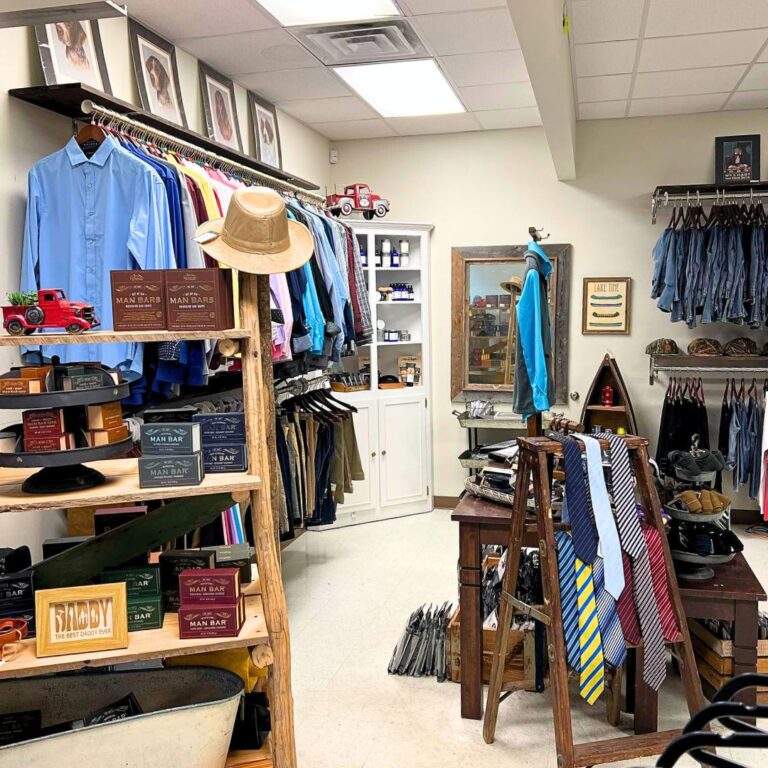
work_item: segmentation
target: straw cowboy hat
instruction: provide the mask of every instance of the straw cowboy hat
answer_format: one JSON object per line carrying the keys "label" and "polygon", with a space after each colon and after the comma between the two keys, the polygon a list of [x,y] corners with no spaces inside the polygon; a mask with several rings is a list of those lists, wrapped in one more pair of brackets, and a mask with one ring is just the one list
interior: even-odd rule
{"label": "straw cowboy hat", "polygon": [[246,187],[236,191],[231,200],[225,218],[209,221],[197,228],[195,239],[205,252],[214,259],[238,270],[254,274],[272,274],[292,271],[306,263],[312,255],[314,248],[314,241],[310,232],[302,223],[287,219],[284,201],[278,193],[265,187]]}
{"label": "straw cowboy hat", "polygon": [[521,278],[516,276],[510,278],[510,280],[500,283],[500,287],[507,292],[512,293],[515,291],[522,292],[523,282]]}

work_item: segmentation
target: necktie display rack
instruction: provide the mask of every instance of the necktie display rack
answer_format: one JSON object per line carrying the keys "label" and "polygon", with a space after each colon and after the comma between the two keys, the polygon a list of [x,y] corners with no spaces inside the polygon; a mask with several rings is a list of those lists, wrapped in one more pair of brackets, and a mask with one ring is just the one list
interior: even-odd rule
{"label": "necktie display rack", "polygon": [[[566,662],[567,656],[558,572],[554,522],[552,512],[550,476],[555,457],[563,455],[563,446],[558,441],[544,437],[520,438],[519,464],[509,542],[508,561],[504,576],[496,645],[493,659],[484,724],[484,740],[493,743],[500,701],[507,695],[503,683],[503,660],[507,655],[512,613],[527,615],[546,626],[549,667],[558,768],[574,768],[660,754],[672,738],[680,734],[679,730],[650,733],[579,744],[574,744]],[[646,512],[646,522],[660,533],[670,597],[675,618],[680,631],[673,644],[682,674],[689,711],[692,716],[705,704],[681,599],[678,590],[660,511],[660,505],[651,476],[647,447],[649,442],[643,438],[630,436],[624,438],[641,503]],[[536,532],[539,541],[542,580],[543,606],[533,606],[522,603],[514,597],[524,532]],[[535,518],[527,517],[528,491],[532,482],[534,492]],[[626,645],[636,651],[638,665],[643,666],[643,648],[641,642],[638,646]],[[609,446],[608,440],[599,440],[603,449]]]}

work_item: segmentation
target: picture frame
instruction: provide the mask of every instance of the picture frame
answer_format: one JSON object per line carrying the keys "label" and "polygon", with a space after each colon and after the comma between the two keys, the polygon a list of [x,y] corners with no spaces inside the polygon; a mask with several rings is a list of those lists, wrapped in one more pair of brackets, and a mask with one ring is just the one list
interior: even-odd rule
{"label": "picture frame", "polygon": [[41,590],[35,592],[36,638],[36,656],[47,657],[127,648],[128,641],[126,583],[121,582],[93,585]]}
{"label": "picture frame", "polygon": [[81,83],[109,95],[113,95],[105,60],[98,20],[67,20],[35,26],[35,34],[46,85],[55,85],[67,83]]}
{"label": "picture frame", "polygon": [[282,157],[279,128],[275,106],[266,100],[251,91],[248,91],[249,104],[253,126],[254,145],[256,150],[256,156],[259,161],[276,169],[282,169]]}
{"label": "picture frame", "polygon": [[760,181],[760,134],[751,134],[749,135],[740,135],[716,137],[715,142],[715,176],[717,186],[723,186],[738,184],[748,184]]}
{"label": "picture frame", "polygon": [[208,137],[222,145],[242,153],[243,147],[237,111],[236,98],[233,81],[215,70],[203,61],[199,61],[199,76]]}
{"label": "picture frame", "polygon": [[583,282],[582,335],[628,335],[630,331],[632,277],[584,277]]}
{"label": "picture frame", "polygon": [[187,120],[181,92],[175,46],[171,43],[132,19],[129,19],[129,36],[135,76],[143,109],[156,116],[188,129]]}

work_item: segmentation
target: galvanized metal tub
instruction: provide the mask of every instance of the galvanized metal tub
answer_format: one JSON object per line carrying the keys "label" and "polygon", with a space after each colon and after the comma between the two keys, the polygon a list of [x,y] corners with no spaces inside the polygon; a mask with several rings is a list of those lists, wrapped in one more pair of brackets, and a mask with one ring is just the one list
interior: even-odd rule
{"label": "galvanized metal tub", "polygon": [[225,670],[200,667],[173,668],[70,676],[51,676],[0,681],[0,714],[41,709],[43,726],[74,720],[133,693],[144,711],[143,715],[0,747],[0,768],[48,768],[65,765],[77,768],[224,768],[239,702],[244,686],[240,677]]}

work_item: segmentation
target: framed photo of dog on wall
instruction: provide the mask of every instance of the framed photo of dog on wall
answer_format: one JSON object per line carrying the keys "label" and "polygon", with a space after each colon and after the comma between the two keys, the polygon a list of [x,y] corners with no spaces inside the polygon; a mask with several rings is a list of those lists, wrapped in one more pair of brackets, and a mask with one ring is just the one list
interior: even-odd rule
{"label": "framed photo of dog on wall", "polygon": [[199,61],[199,74],[208,136],[215,141],[234,150],[242,152],[243,150],[236,105],[234,85],[232,80],[215,71],[204,62]]}
{"label": "framed photo of dog on wall", "polygon": [[249,90],[248,95],[253,124],[257,159],[261,162],[278,169],[282,169],[282,161],[279,131],[275,106]]}
{"label": "framed photo of dog on wall", "polygon": [[98,21],[80,20],[69,20],[35,26],[35,33],[46,84],[51,85],[67,83],[83,83],[111,96],[111,88],[104,56]]}
{"label": "framed photo of dog on wall", "polygon": [[174,45],[129,18],[129,33],[134,69],[143,109],[155,115],[185,128],[188,127],[182,100]]}

